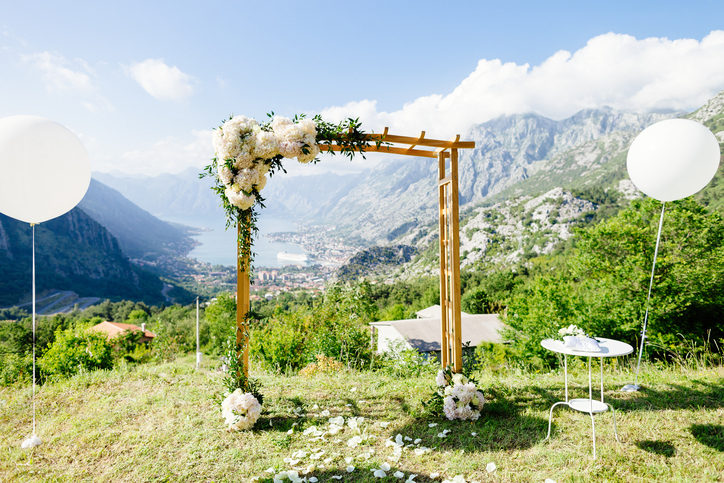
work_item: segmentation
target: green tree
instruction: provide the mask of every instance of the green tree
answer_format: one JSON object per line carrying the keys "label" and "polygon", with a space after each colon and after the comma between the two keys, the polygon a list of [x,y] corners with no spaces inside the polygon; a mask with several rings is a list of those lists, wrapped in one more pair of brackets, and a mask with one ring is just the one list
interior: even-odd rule
{"label": "green tree", "polygon": [[71,376],[83,371],[89,371],[112,368],[113,363],[111,347],[106,334],[97,332],[77,331],[73,329],[56,332],[55,340],[37,362],[44,376],[49,379]]}
{"label": "green tree", "polygon": [[[643,322],[661,204],[655,200],[636,200],[616,216],[600,224],[577,233],[578,240],[566,267],[551,274],[538,275],[512,298],[505,321],[511,329],[506,336],[513,339],[522,359],[552,361],[540,347],[540,339],[554,336],[557,329],[572,323],[584,328],[590,335],[620,339],[636,346]],[[691,199],[668,203],[652,290],[648,332],[655,349],[669,348],[683,338],[700,341],[710,336],[716,340],[724,335],[724,328],[721,323],[724,312],[724,221],[718,212],[711,213]]]}
{"label": "green tree", "polygon": [[212,351],[220,354],[224,349],[227,338],[233,334],[236,324],[236,300],[233,294],[229,293],[221,293],[209,306],[205,308],[204,314],[209,327],[209,346]]}

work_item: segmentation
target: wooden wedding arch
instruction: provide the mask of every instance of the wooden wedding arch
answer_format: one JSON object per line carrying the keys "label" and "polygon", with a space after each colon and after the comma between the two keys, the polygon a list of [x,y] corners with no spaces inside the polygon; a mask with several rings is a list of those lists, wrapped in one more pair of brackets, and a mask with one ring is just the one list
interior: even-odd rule
{"label": "wooden wedding arch", "polygon": [[[417,157],[438,158],[439,227],[441,332],[441,367],[453,366],[453,370],[458,373],[462,371],[461,302],[460,283],[459,237],[458,168],[458,149],[474,149],[475,141],[460,141],[460,135],[456,135],[453,139],[446,141],[426,138],[424,130],[419,137],[401,136],[388,134],[388,128],[381,134],[370,134],[366,136],[368,142],[363,152],[378,152]],[[237,250],[237,326],[236,337],[237,347],[243,348],[241,357],[243,361],[244,372],[248,377],[249,357],[248,330],[246,316],[250,308],[249,261]],[[342,147],[335,145],[322,147],[323,150],[342,151]],[[237,235],[242,236],[240,223]]]}

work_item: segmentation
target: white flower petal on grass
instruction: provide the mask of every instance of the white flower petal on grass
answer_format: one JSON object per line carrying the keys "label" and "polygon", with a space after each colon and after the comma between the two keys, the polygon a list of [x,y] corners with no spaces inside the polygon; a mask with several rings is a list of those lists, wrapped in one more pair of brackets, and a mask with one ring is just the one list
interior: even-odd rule
{"label": "white flower petal on grass", "polygon": [[355,387],[353,387],[349,390],[352,392],[356,392],[357,390],[357,388]]}
{"label": "white flower petal on grass", "polygon": [[347,467],[346,470],[348,473],[352,473],[355,469],[355,467],[351,465]]}
{"label": "white flower petal on grass", "polygon": [[400,446],[401,446],[405,443],[403,443],[403,438],[401,434],[397,434],[395,438],[395,443]]}
{"label": "white flower petal on grass", "polygon": [[388,422],[380,422],[379,425],[383,428],[387,428],[390,423]]}
{"label": "white flower petal on grass", "polygon": [[346,407],[352,407],[352,404],[346,404]]}
{"label": "white flower petal on grass", "polygon": [[319,407],[316,403],[312,408],[312,410],[317,410]]}
{"label": "white flower petal on grass", "polygon": [[376,469],[378,470],[374,470],[373,475],[374,476],[378,478],[384,478],[387,476],[385,472],[386,471],[384,471],[380,469]]}
{"label": "white flower petal on grass", "polygon": [[344,477],[341,475],[332,475],[331,478],[334,479],[340,480]]}
{"label": "white flower petal on grass", "polygon": [[421,443],[422,441],[422,439],[420,438],[416,438],[418,439],[415,439],[413,443],[416,444],[416,445]]}
{"label": "white flower petal on grass", "polygon": [[471,432],[471,436],[475,437],[476,435],[477,437],[477,432]]}
{"label": "white flower petal on grass", "polygon": [[491,462],[487,464],[486,467],[487,472],[491,473],[495,471],[497,468],[495,464],[496,463]]}
{"label": "white flower petal on grass", "polygon": [[432,428],[438,425],[437,423],[430,423],[429,422],[428,427]]}
{"label": "white flower petal on grass", "polygon": [[464,479],[463,475],[457,475],[453,478],[452,483],[466,483],[465,479]]}
{"label": "white flower petal on grass", "polygon": [[348,440],[347,445],[352,448],[354,448],[362,442],[362,438],[359,436],[355,436]]}
{"label": "white flower petal on grass", "polygon": [[318,482],[318,478],[314,477],[310,477],[309,480],[310,483],[316,483]]}
{"label": "white flower petal on grass", "polygon": [[435,472],[429,475],[430,478],[434,479],[439,477],[439,473]]}
{"label": "white flower petal on grass", "polygon": [[339,416],[337,417],[331,418],[329,419],[329,423],[332,424],[339,426],[344,426],[344,418],[343,416]]}
{"label": "white flower petal on grass", "polygon": [[557,482],[549,478],[548,478],[543,482],[546,483],[555,483]]}
{"label": "white flower petal on grass", "polygon": [[325,464],[328,464],[332,462],[333,460],[333,458],[326,458],[324,461]]}
{"label": "white flower petal on grass", "polygon": [[382,463],[384,464],[380,465],[380,469],[382,469],[384,471],[388,471],[392,468],[391,467],[388,463]]}
{"label": "white flower petal on grass", "polygon": [[400,472],[401,471],[397,471],[392,475],[395,477],[400,479],[404,477],[404,473]]}
{"label": "white flower petal on grass", "polygon": [[329,410],[326,410],[326,409],[321,412],[321,416],[326,417],[330,416],[330,414]]}
{"label": "white flower petal on grass", "polygon": [[346,457],[344,458],[346,463],[349,464],[355,459],[352,457]]}
{"label": "white flower petal on grass", "polygon": [[414,478],[418,475],[414,474],[410,474],[408,478],[405,483],[414,483]]}

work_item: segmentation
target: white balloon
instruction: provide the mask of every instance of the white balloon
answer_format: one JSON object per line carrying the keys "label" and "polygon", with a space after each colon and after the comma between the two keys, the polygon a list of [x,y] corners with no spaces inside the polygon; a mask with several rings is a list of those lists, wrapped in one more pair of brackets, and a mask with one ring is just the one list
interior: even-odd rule
{"label": "white balloon", "polygon": [[715,175],[719,166],[720,150],[717,139],[710,130],[698,122],[682,119],[670,119],[652,125],[639,134],[630,147],[627,158],[627,168],[631,180],[640,191],[653,198],[663,201],[672,201],[688,197],[703,189]]}
{"label": "white balloon", "polygon": [[35,116],[21,115],[0,119],[0,212],[6,215],[28,223],[40,223],[57,217],[69,211],[81,201],[87,191],[91,177],[90,160],[87,152],[78,137],[67,128],[53,121]]}

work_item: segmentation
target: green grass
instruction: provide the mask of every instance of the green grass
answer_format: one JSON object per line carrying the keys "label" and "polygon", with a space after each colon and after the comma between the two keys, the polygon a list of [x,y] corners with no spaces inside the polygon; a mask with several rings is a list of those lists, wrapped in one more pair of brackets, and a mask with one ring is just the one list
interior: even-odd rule
{"label": "green grass", "polygon": [[[265,469],[290,469],[284,460],[297,451],[325,450],[319,459],[302,458],[299,469],[316,462],[318,468],[306,476],[324,481],[365,482],[403,481],[412,473],[419,482],[431,481],[429,474],[440,473],[436,481],[462,474],[468,482],[543,482],[547,477],[557,482],[724,481],[724,368],[697,370],[644,366],[640,381],[644,390],[629,395],[618,390],[633,379],[631,372],[607,366],[605,376],[606,398],[616,409],[620,444],[615,442],[611,412],[596,416],[598,459],[592,460],[590,416],[564,408],[555,410],[551,440],[545,441],[550,405],[563,397],[563,375],[559,372],[536,374],[517,372],[504,375],[481,374],[479,380],[488,401],[477,422],[454,422],[421,418],[421,400],[432,394],[431,378],[396,378],[374,373],[347,372],[310,378],[256,374],[263,384],[265,411],[252,432],[227,433],[213,397],[220,389],[220,374],[207,368],[195,372],[191,357],[172,364],[136,366],[82,375],[39,388],[37,399],[38,434],[44,443],[33,450],[21,450],[20,444],[32,430],[30,387],[0,388],[0,481],[109,481],[150,482],[173,481],[233,482],[272,479]],[[330,416],[364,416],[367,441],[353,450],[345,444],[355,433],[348,427],[338,434],[313,442],[302,432],[311,426],[327,429]],[[421,456],[406,448],[398,462],[388,460],[394,451],[384,442],[400,433],[433,450]],[[580,362],[572,366],[571,397],[587,396],[587,373]],[[386,479],[373,478],[371,470],[386,462],[393,466]],[[347,474],[345,457],[354,457],[355,471]],[[485,470],[490,461],[498,467],[492,474]],[[436,436],[445,428],[451,431],[445,439]],[[394,471],[404,472],[404,480],[391,476]],[[294,415],[299,406],[306,417]],[[327,418],[319,413],[325,409],[331,413]]]}

